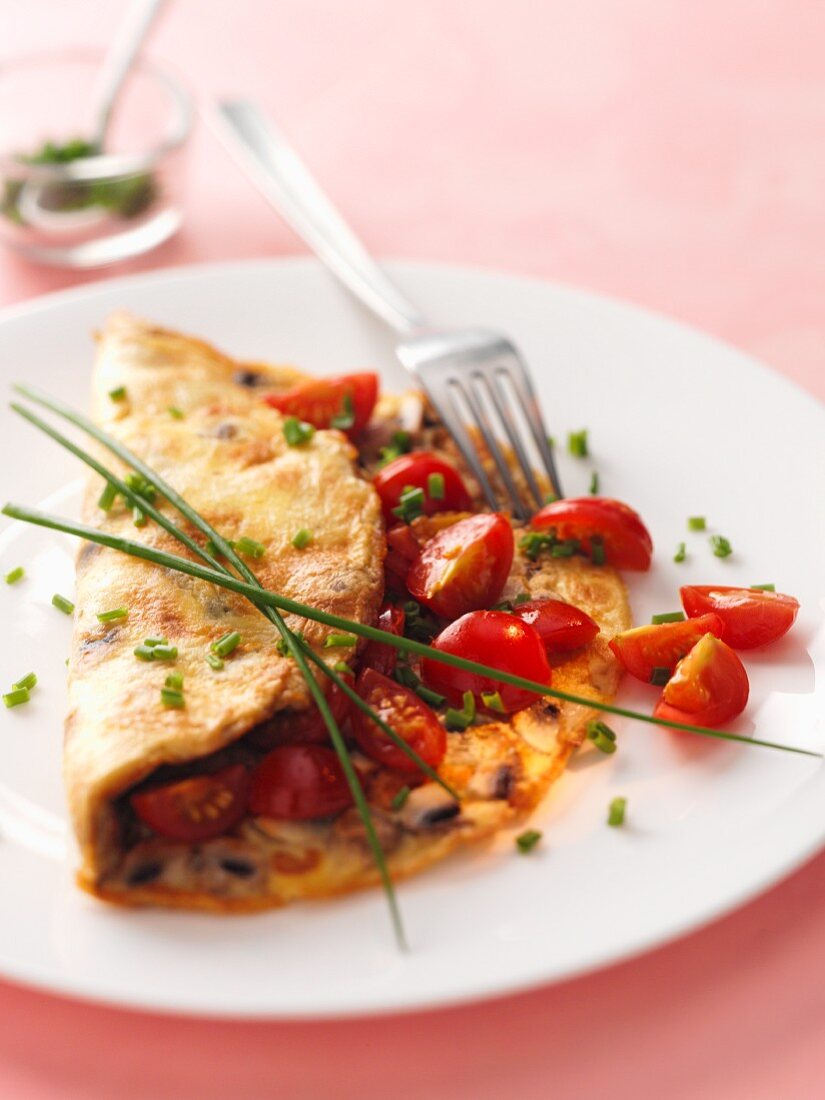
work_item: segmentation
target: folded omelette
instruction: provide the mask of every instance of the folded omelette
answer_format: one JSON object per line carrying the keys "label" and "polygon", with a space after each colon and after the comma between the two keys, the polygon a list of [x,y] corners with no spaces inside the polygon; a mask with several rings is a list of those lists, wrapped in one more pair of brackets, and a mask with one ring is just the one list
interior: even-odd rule
{"label": "folded omelette", "polygon": [[[237,912],[278,905],[293,899],[327,896],[373,884],[378,875],[355,809],[316,821],[284,821],[249,814],[224,835],[199,844],[181,844],[153,833],[130,809],[130,795],[161,779],[168,782],[239,763],[251,769],[313,704],[296,663],[278,651],[278,631],[241,595],[87,542],[78,555],[75,623],[69,667],[70,704],[65,735],[65,783],[80,854],[79,883],[101,899]],[[264,587],[351,620],[374,624],[383,595],[386,545],[380,503],[351,443],[338,431],[319,431],[300,448],[286,444],[282,415],[261,401],[264,393],[291,385],[299,374],[290,368],[240,365],[206,344],[123,315],[113,316],[99,336],[93,380],[93,418],[159,472],[227,539],[249,538],[265,548],[253,568]],[[391,772],[351,750],[391,872],[398,878],[423,869],[467,842],[488,837],[537,804],[581,740],[592,709],[545,700],[505,721],[488,722],[448,736],[448,750],[439,772],[461,795],[457,802],[430,780],[415,787],[402,806],[395,808],[399,782]],[[517,551],[505,595],[557,596],[583,609],[599,623],[602,632],[589,646],[554,665],[554,685],[604,701],[613,696],[620,674],[606,641],[631,624],[624,586],[613,570],[577,558],[530,562]],[[180,555],[187,553],[171,536],[118,501],[106,512],[99,505],[102,481],[94,476],[85,495],[84,519],[102,528]],[[179,650],[174,669],[185,678],[185,708],[163,708],[158,699],[170,667],[164,662],[139,662],[133,652],[148,638],[165,638]],[[372,434],[409,417],[409,400],[386,398],[378,406]],[[206,661],[212,642],[233,631],[243,640],[219,672]],[[287,615],[287,621],[321,654],[329,627]],[[413,430],[431,448],[451,449],[423,418]],[[302,527],[314,532],[310,546],[296,550],[291,539]],[[98,613],[128,607],[128,617],[101,624]],[[125,473],[107,452],[106,463]]]}

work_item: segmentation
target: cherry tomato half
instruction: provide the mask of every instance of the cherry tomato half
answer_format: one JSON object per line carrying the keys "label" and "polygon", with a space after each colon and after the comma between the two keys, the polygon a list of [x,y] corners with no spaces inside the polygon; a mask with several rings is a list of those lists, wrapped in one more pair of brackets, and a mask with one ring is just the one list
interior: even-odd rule
{"label": "cherry tomato half", "polygon": [[747,703],[749,692],[748,677],[740,659],[728,645],[712,634],[704,635],[676,667],[674,674],[665,686],[660,700],[653,711],[655,716],[691,724],[714,727],[727,722],[741,713]]}
{"label": "cherry tomato half", "polygon": [[[499,611],[472,611],[449,625],[432,641],[433,648],[550,686],[552,675],[545,648],[537,631],[514,615]],[[505,713],[512,713],[530,706],[541,697],[537,694],[484,676],[447,665],[428,657],[422,659],[421,674],[426,684],[460,706],[464,692],[473,691],[478,707],[484,707],[482,693],[499,692]]]}
{"label": "cherry tomato half", "polygon": [[313,379],[281,393],[267,394],[263,399],[271,406],[289,416],[295,416],[321,429],[330,428],[335,417],[344,416],[351,409],[353,424],[344,430],[349,437],[356,438],[369,421],[378,395],[378,376],[373,372],[363,372],[330,378]]}
{"label": "cherry tomato half", "polygon": [[[374,641],[370,641],[364,648],[361,660],[361,668],[371,668],[385,676],[390,676],[395,669],[397,663],[398,651],[392,644]],[[388,604],[383,604],[376,623],[378,628],[398,636],[403,636],[405,621],[405,614],[403,610]]]}
{"label": "cherry tomato half", "polygon": [[[467,511],[472,509],[473,503],[462,478],[452,465],[431,452],[418,451],[403,455],[384,466],[375,476],[373,484],[380,497],[388,526],[398,522],[392,510],[399,505],[402,493],[409,487],[424,490],[423,512],[427,515],[445,511]],[[443,493],[436,497],[431,494],[432,484],[429,479],[434,475]]]}
{"label": "cherry tomato half", "polygon": [[471,516],[452,525],[427,542],[410,568],[407,577],[407,587],[413,597],[441,617],[454,619],[469,611],[486,607],[496,602],[502,591],[510,571],[514,550],[513,532],[509,520],[498,512]]}
{"label": "cherry tomato half", "polygon": [[799,609],[799,602],[793,597],[770,591],[737,588],[730,586],[684,586],[680,590],[683,607],[690,618],[713,612],[724,622],[724,640],[735,649],[748,649],[773,642],[784,635],[793,625]]}
{"label": "cherry tomato half", "polygon": [[585,555],[592,556],[592,537],[599,536],[602,541],[606,563],[617,568],[644,571],[649,568],[652,554],[652,539],[638,514],[628,506],[614,499],[591,497],[562,499],[543,507],[530,521],[530,526],[537,530],[554,528],[559,539],[578,539]]}
{"label": "cherry tomato half", "polygon": [[536,630],[549,653],[560,653],[576,649],[586,645],[596,637],[599,632],[599,625],[582,610],[561,600],[550,598],[539,598],[516,605],[513,609],[513,613]]}
{"label": "cherry tomato half", "polygon": [[306,820],[329,816],[350,807],[353,800],[343,769],[334,749],[312,744],[292,744],[278,747],[264,757],[253,774],[249,802],[250,810],[257,815],[286,820]]}
{"label": "cherry tomato half", "polygon": [[131,796],[130,803],[137,816],[158,834],[172,840],[185,843],[203,842],[226,833],[245,816],[250,783],[249,774],[243,764],[235,764],[210,774],[199,775],[139,791]]}
{"label": "cherry tomato half", "polygon": [[[311,700],[308,709],[289,716],[284,715],[283,721],[279,723],[277,743],[286,744],[329,744],[329,732],[323,717],[315,702]],[[341,724],[349,713],[350,701],[344,692],[335,683],[330,683],[326,695],[327,701],[336,723]]]}
{"label": "cherry tomato half", "polygon": [[716,615],[708,614],[698,618],[677,622],[648,625],[627,630],[615,636],[609,643],[611,649],[625,669],[641,681],[649,683],[655,669],[665,668],[672,673],[677,664],[707,632],[722,638],[724,631],[723,621]]}
{"label": "cherry tomato half", "polygon": [[[365,668],[358,677],[356,689],[361,698],[431,767],[436,768],[442,761],[446,752],[446,733],[434,712],[411,690],[399,684],[371,668]],[[405,772],[420,773],[418,766],[369,717],[353,706],[352,723],[355,738],[362,751],[373,760],[388,767]]]}

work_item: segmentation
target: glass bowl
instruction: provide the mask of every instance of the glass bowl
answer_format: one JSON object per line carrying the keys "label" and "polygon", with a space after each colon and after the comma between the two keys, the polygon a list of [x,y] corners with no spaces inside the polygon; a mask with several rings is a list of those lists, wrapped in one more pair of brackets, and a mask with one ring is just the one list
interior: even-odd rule
{"label": "glass bowl", "polygon": [[103,60],[102,54],[80,49],[57,54],[32,56],[0,65],[0,239],[8,246],[34,260],[48,264],[81,269],[106,265],[145,253],[170,237],[182,223],[181,198],[184,155],[192,122],[191,98],[165,69],[139,61],[118,98],[102,152],[83,156],[83,138],[92,131],[95,85]]}

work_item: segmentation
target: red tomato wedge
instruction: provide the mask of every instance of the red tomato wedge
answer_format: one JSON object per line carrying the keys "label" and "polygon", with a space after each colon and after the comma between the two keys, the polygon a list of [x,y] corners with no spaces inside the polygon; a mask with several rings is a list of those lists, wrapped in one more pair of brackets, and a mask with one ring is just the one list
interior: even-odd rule
{"label": "red tomato wedge", "polygon": [[378,376],[373,372],[363,372],[338,377],[313,379],[284,392],[266,395],[264,399],[268,404],[288,416],[295,416],[321,429],[330,428],[335,417],[345,417],[351,411],[352,425],[343,429],[350,438],[356,438],[369,421],[378,395]]}
{"label": "red tomato wedge", "polygon": [[724,630],[723,622],[717,615],[709,614],[684,621],[637,627],[622,632],[609,641],[610,647],[624,668],[639,680],[649,683],[655,669],[666,669],[672,673],[680,660],[687,655],[696,643],[707,633],[722,637]]}
{"label": "red tomato wedge", "polygon": [[[419,451],[403,455],[384,466],[375,476],[373,483],[382,503],[386,523],[389,527],[399,521],[392,510],[399,506],[401,495],[409,487],[424,490],[423,513],[429,515],[446,511],[467,511],[473,509],[473,503],[461,476],[452,465],[431,452]],[[431,491],[435,484],[429,480],[434,474],[440,495],[434,496]]]}
{"label": "red tomato wedge", "polygon": [[507,580],[514,554],[514,537],[509,520],[499,512],[471,516],[452,525],[427,542],[410,568],[407,577],[407,588],[415,599],[443,618],[454,619],[472,610],[488,607],[498,599]]}
{"label": "red tomato wedge", "polygon": [[708,632],[678,664],[672,677],[665,686],[660,700],[654,710],[654,716],[696,725],[715,727],[732,719],[742,712],[747,702],[749,693],[749,681],[741,660],[725,642]]}
{"label": "red tomato wedge", "polygon": [[387,585],[394,590],[402,593],[406,591],[406,577],[410,567],[420,551],[420,545],[411,527],[406,524],[396,524],[387,531],[387,553],[384,563]]}
{"label": "red tomato wedge", "polygon": [[[398,653],[397,649],[388,643],[369,641],[365,647],[361,659],[361,668],[371,668],[385,676],[390,676],[396,667]],[[405,615],[404,611],[389,604],[384,604],[379,614],[376,625],[380,629],[398,636],[404,635]]]}
{"label": "red tomato wedge", "polygon": [[601,538],[606,563],[620,569],[646,571],[650,565],[653,546],[651,536],[638,514],[628,506],[614,499],[591,497],[562,499],[543,507],[530,521],[530,526],[537,530],[554,529],[559,540],[578,539],[585,555],[592,556],[592,540],[595,535]]}
{"label": "red tomato wedge", "polygon": [[[359,695],[387,725],[405,741],[426,763],[435,768],[441,763],[446,752],[446,733],[434,712],[411,690],[399,684],[371,668],[365,668],[358,677],[356,688]],[[370,758],[387,767],[406,772],[420,774],[420,770],[414,761],[392,742],[385,732],[361,711],[352,707],[352,725],[355,738],[362,751]]]}
{"label": "red tomato wedge", "polygon": [[[329,740],[329,732],[323,717],[312,699],[308,709],[288,718],[284,714],[283,721],[279,725],[278,743],[287,744],[327,744]],[[326,698],[336,722],[340,725],[349,713],[350,701],[344,692],[336,684],[331,683],[326,694]]]}
{"label": "red tomato wedge", "polygon": [[679,590],[683,606],[690,619],[713,611],[724,623],[724,638],[729,645],[737,649],[750,649],[776,641],[790,629],[798,615],[799,603],[794,597],[770,591],[738,588],[730,586],[684,586]]}
{"label": "red tomato wedge", "polygon": [[332,815],[349,807],[353,800],[343,769],[334,749],[312,744],[291,744],[278,747],[264,757],[253,774],[249,803],[252,814],[286,820],[308,820]]}
{"label": "red tomato wedge", "polygon": [[245,765],[236,764],[217,771],[146,789],[133,794],[130,799],[131,806],[139,818],[159,835],[183,843],[196,843],[208,840],[226,833],[240,821],[246,813],[250,779]]}
{"label": "red tomato wedge", "polygon": [[536,630],[549,653],[560,653],[576,649],[588,644],[599,632],[598,624],[583,611],[561,600],[550,598],[539,598],[516,605],[513,609],[513,613]]}
{"label": "red tomato wedge", "polygon": [[[545,648],[537,631],[514,615],[499,611],[475,611],[467,614],[444,629],[431,644],[436,649],[550,686],[552,675]],[[448,697],[452,703],[461,706],[464,691],[473,691],[478,707],[485,707],[481,694],[498,692],[505,712],[509,714],[532,705],[541,697],[537,694],[475,673],[462,670],[426,657],[422,659],[421,674],[426,685]]]}

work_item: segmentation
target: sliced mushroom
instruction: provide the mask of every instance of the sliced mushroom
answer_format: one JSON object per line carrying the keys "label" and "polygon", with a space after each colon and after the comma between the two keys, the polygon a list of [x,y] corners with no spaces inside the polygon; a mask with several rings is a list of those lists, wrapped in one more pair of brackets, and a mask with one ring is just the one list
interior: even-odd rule
{"label": "sliced mushroom", "polygon": [[413,831],[434,827],[457,817],[460,812],[460,804],[441,787],[435,783],[428,783],[412,790],[399,814],[400,821],[405,827]]}

